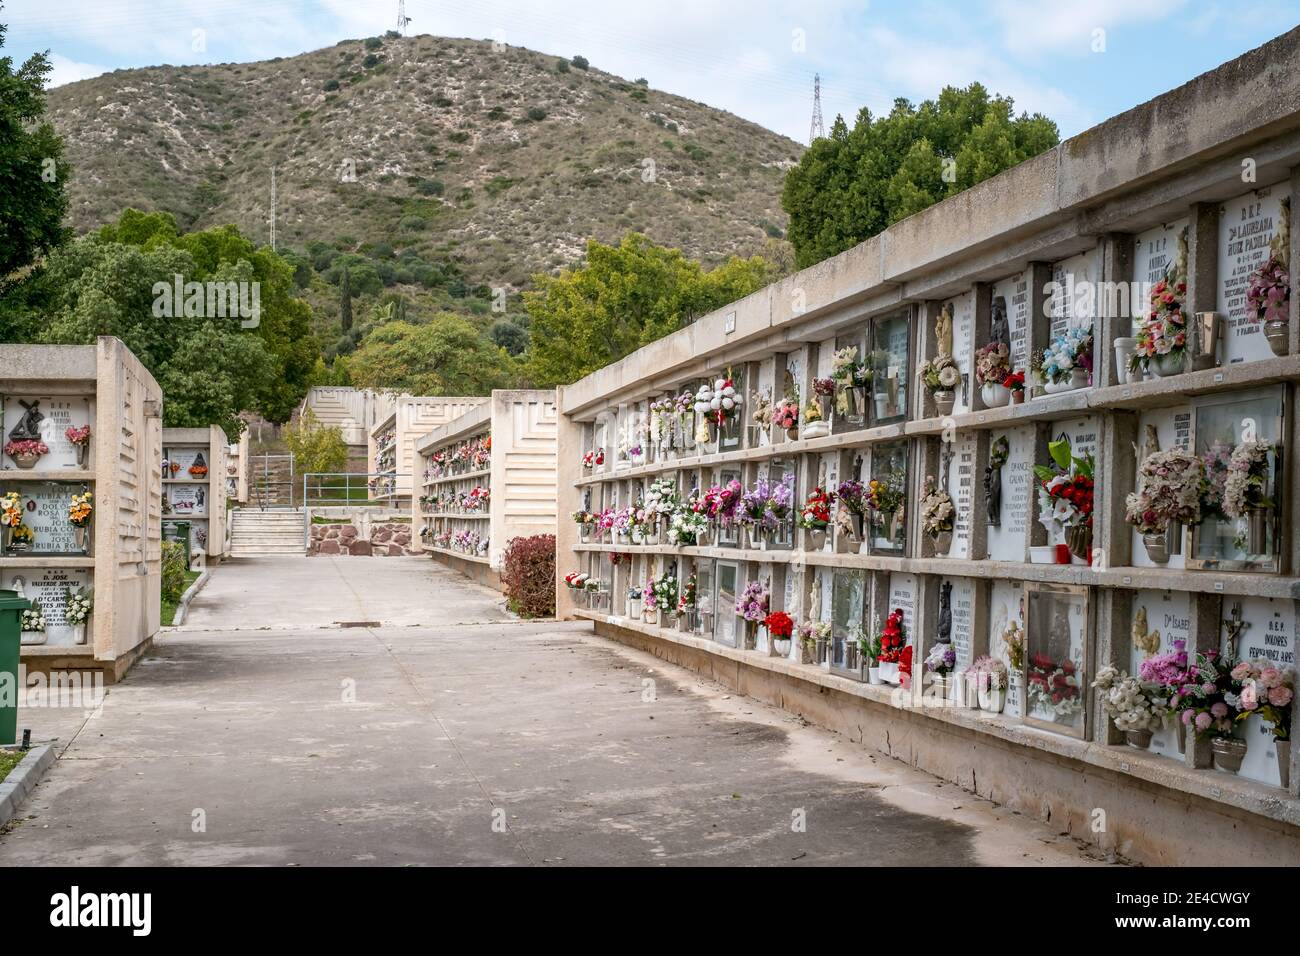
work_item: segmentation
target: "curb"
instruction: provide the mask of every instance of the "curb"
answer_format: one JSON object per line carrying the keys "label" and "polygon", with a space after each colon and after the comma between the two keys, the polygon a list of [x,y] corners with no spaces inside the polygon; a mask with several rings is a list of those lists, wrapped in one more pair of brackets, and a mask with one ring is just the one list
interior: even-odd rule
{"label": "curb", "polygon": [[205,568],[200,577],[195,580],[184,593],[173,616],[172,627],[176,627],[182,625],[187,617],[189,604],[205,585],[211,576],[211,570]]}
{"label": "curb", "polygon": [[55,752],[52,744],[34,746],[0,784],[0,826],[7,824],[16,814],[24,799],[29,795],[46,771],[55,761]]}

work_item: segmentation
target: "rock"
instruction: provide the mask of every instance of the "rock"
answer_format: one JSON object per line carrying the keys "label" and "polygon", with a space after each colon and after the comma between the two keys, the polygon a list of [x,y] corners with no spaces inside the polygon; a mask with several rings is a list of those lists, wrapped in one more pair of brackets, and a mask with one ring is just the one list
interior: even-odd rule
{"label": "rock", "polygon": [[394,534],[393,541],[396,544],[405,546],[409,544],[411,539],[409,533],[401,531],[399,531]]}
{"label": "rock", "polygon": [[392,532],[387,528],[381,527],[376,530],[372,536],[372,542],[377,543],[386,542],[390,540],[392,536]]}
{"label": "rock", "polygon": [[328,539],[321,542],[319,546],[319,554],[340,554],[341,550],[338,541],[333,539]]}
{"label": "rock", "polygon": [[373,550],[371,542],[364,540],[355,540],[350,544],[349,553],[355,556],[373,556]]}
{"label": "rock", "polygon": [[337,528],[331,527],[327,532],[325,536],[327,540],[337,539],[339,536],[339,531]]}
{"label": "rock", "polygon": [[342,527],[340,534],[341,538],[346,539],[356,538],[358,535],[358,529],[354,526],[349,524]]}

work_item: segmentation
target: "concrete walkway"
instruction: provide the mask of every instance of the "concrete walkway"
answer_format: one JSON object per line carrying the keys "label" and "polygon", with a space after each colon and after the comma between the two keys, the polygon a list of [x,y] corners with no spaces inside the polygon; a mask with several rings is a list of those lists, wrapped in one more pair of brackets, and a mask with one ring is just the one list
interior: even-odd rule
{"label": "concrete walkway", "polygon": [[[1073,840],[908,767],[646,655],[594,637],[588,624],[500,622],[499,598],[433,567],[392,559],[294,559],[218,567],[204,597],[210,630],[173,631],[109,695],[100,715],[28,708],[20,719],[39,737],[59,733],[61,758],[29,800],[17,825],[0,837],[0,865],[312,864],[735,865],[1075,864],[1097,862]],[[423,620],[425,626],[303,627],[265,631],[214,628],[280,625],[301,610],[330,625],[337,619]],[[403,593],[388,577],[434,588]],[[456,624],[470,613],[487,615],[490,623]]]}

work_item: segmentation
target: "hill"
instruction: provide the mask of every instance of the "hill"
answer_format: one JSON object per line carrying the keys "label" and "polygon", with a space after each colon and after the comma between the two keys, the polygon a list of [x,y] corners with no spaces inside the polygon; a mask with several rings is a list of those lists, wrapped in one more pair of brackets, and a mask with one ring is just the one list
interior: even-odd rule
{"label": "hill", "polygon": [[72,226],[80,233],[112,220],[127,206],[172,212],[186,229],[233,222],[257,242],[268,238],[271,168],[277,167],[278,247],[300,250],[321,274],[340,253],[357,253],[377,264],[384,284],[444,289],[504,286],[515,291],[536,271],[553,271],[578,257],[588,236],[611,242],[632,228],[712,265],[733,253],[758,253],[786,228],[779,197],[785,171],[802,155],[801,145],[735,116],[562,58],[484,41],[393,36],[350,41],[295,57],[255,63],[123,70],[54,89],[49,94],[48,114],[68,145]]}

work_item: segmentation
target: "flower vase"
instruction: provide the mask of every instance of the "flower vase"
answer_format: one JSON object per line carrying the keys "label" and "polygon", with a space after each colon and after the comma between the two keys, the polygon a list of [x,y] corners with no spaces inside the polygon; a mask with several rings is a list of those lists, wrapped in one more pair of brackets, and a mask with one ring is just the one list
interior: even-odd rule
{"label": "flower vase", "polygon": [[1216,768],[1235,775],[1240,769],[1247,751],[1247,741],[1238,739],[1217,737],[1212,740],[1211,748]]}
{"label": "flower vase", "polygon": [[1011,390],[998,382],[981,384],[981,400],[986,408],[994,408],[1003,407],[1011,403]]}
{"label": "flower vase", "polygon": [[658,621],[658,612],[657,608],[644,608],[642,618],[645,623],[655,625]]}
{"label": "flower vase", "polygon": [[1264,322],[1264,333],[1267,341],[1274,355],[1280,357],[1289,355],[1289,320],[1270,320]]}
{"label": "flower vase", "polygon": [[935,407],[937,417],[946,417],[951,415],[955,401],[955,392],[951,390],[939,390],[932,393],[932,396]]}
{"label": "flower vase", "polygon": [[889,417],[889,409],[890,403],[888,394],[884,392],[877,392],[873,394],[875,419],[879,421]]}
{"label": "flower vase", "polygon": [[24,646],[45,644],[47,639],[47,633],[44,631],[22,631],[20,634],[20,645]]}
{"label": "flower vase", "polygon": [[1280,785],[1283,789],[1290,789],[1290,766],[1291,762],[1290,739],[1275,739],[1274,744],[1276,752],[1279,773]]}
{"label": "flower vase", "polygon": [[981,710],[991,713],[1001,713],[1005,708],[1007,697],[1007,688],[979,688],[977,695],[978,704]]}
{"label": "flower vase", "polygon": [[946,557],[950,550],[954,534],[950,531],[945,531],[938,534],[933,537],[933,541],[934,553],[936,557]]}
{"label": "flower vase", "polygon": [[865,515],[857,512],[850,512],[851,529],[850,536],[855,542],[861,543],[865,541]]}
{"label": "flower vase", "polygon": [[88,524],[85,526],[74,526],[74,537],[75,547],[84,553],[89,553],[90,539],[90,528]]}
{"label": "flower vase", "polygon": [[1149,730],[1126,731],[1126,738],[1128,745],[1141,750],[1149,749],[1153,736],[1153,732]]}
{"label": "flower vase", "polygon": [[76,463],[79,468],[84,468],[88,457],[88,442],[83,442],[75,445],[76,451]]}
{"label": "flower vase", "polygon": [[85,622],[72,625],[72,629],[74,644],[83,645],[87,642],[87,626]]}
{"label": "flower vase", "polygon": [[1142,537],[1148,558],[1154,563],[1163,565],[1167,563],[1169,559],[1168,538],[1166,533],[1154,533],[1148,534],[1144,533]]}
{"label": "flower vase", "polygon": [[6,552],[12,547],[13,528],[4,525],[2,529],[2,550]]}
{"label": "flower vase", "polygon": [[1117,380],[1117,384],[1127,384],[1129,380],[1129,369],[1131,359],[1136,350],[1137,339],[1133,337],[1119,337],[1114,342],[1114,348]]}
{"label": "flower vase", "polygon": [[807,541],[810,550],[817,551],[823,550],[827,539],[827,531],[824,529],[807,529]]}
{"label": "flower vase", "polygon": [[868,683],[872,685],[880,685],[884,683],[881,677],[880,666],[874,662],[868,669]]}
{"label": "flower vase", "polygon": [[1086,525],[1081,524],[1072,526],[1066,529],[1066,545],[1070,554],[1086,563],[1091,563],[1092,529]]}
{"label": "flower vase", "polygon": [[1223,331],[1222,315],[1213,311],[1196,312],[1189,326],[1190,336],[1194,343],[1191,350],[1191,366],[1193,370],[1205,370],[1217,367],[1217,347]]}
{"label": "flower vase", "polygon": [[700,531],[697,535],[696,546],[705,547],[709,546],[710,537],[711,537],[713,529],[710,527],[706,527],[705,529]]}
{"label": "flower vase", "polygon": [[1269,553],[1269,530],[1270,509],[1266,507],[1253,507],[1248,510],[1248,527],[1247,552],[1252,555],[1263,555]]}
{"label": "flower vase", "polygon": [[784,639],[773,639],[771,643],[777,657],[789,658],[790,655],[792,639],[786,638]]}
{"label": "flower vase", "polygon": [[41,456],[33,453],[20,453],[15,455],[11,456],[19,469],[29,470],[35,467]]}
{"label": "flower vase", "polygon": [[1187,725],[1181,720],[1179,716],[1175,715],[1173,722],[1175,726],[1175,735],[1179,754],[1185,754]]}
{"label": "flower vase", "polygon": [[638,599],[630,599],[628,603],[628,616],[633,619],[641,617],[641,608],[642,602]]}
{"label": "flower vase", "polygon": [[817,402],[821,415],[822,422],[830,422],[832,418],[834,407],[834,397],[831,395],[817,395]]}
{"label": "flower vase", "polygon": [[827,663],[830,644],[829,640],[824,637],[817,637],[815,640],[815,663],[819,665]]}
{"label": "flower vase", "polygon": [[580,541],[587,542],[590,540],[592,532],[592,526],[589,524],[582,524],[579,529]]}
{"label": "flower vase", "polygon": [[754,621],[745,620],[743,631],[743,648],[746,650],[754,650],[757,646],[757,635],[758,623]]}
{"label": "flower vase", "polygon": [[881,661],[878,665],[878,670],[882,683],[894,685],[898,685],[901,679],[899,665],[897,662],[887,662]]}

